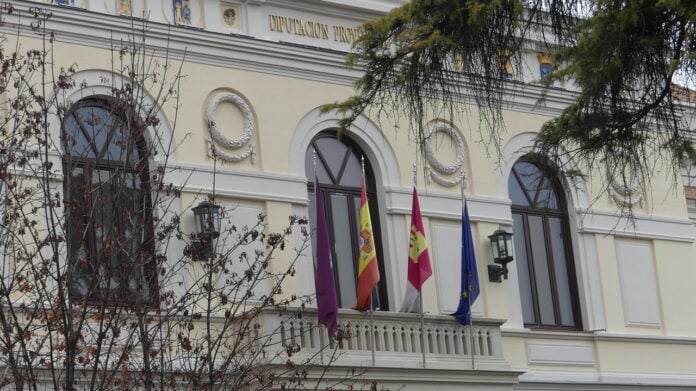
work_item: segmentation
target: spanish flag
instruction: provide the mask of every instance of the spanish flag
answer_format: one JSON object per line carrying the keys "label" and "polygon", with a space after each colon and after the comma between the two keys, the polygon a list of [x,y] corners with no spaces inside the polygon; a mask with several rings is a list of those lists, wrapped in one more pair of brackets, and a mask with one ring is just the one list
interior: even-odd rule
{"label": "spanish flag", "polygon": [[418,199],[415,186],[413,192],[411,223],[409,245],[408,275],[405,294],[401,312],[420,312],[419,297],[422,285],[432,274],[432,270],[429,257]]}
{"label": "spanish flag", "polygon": [[367,200],[365,181],[363,180],[361,192],[360,225],[359,243],[360,247],[359,252],[357,293],[357,303],[353,308],[354,310],[365,311],[371,309],[371,294],[374,288],[380,280],[380,276],[375,249],[369,207]]}

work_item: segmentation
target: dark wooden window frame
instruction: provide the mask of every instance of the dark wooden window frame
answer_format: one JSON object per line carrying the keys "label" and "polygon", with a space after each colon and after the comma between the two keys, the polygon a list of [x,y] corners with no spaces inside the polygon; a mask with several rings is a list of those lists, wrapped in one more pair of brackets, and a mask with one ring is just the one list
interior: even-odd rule
{"label": "dark wooden window frame", "polygon": [[[135,165],[114,160],[107,160],[104,156],[106,148],[95,158],[73,155],[66,144],[68,130],[64,122],[76,113],[84,109],[99,108],[106,110],[120,125],[121,130],[132,131],[133,124],[127,124],[125,116],[118,114],[107,98],[86,98],[74,104],[66,114],[61,127],[61,142],[64,152],[62,161],[65,174],[64,188],[66,212],[66,226],[68,241],[68,262],[73,263],[79,261],[73,258],[73,249],[71,249],[71,223],[76,222],[85,228],[80,230],[85,236],[80,240],[85,246],[88,262],[95,262],[94,258],[97,253],[97,243],[94,217],[87,217],[83,215],[78,217],[70,216],[70,204],[74,186],[71,182],[71,173],[73,169],[80,168],[86,171],[91,178],[97,170],[109,172],[109,177],[119,170],[125,175],[137,175],[140,182],[139,200],[143,205],[142,209],[133,213],[138,213],[137,219],[144,222],[143,242],[139,245],[145,260],[144,283],[149,287],[149,294],[147,298],[130,294],[112,299],[105,298],[99,290],[93,291],[85,297],[71,294],[71,300],[91,305],[125,305],[157,307],[159,303],[159,294],[157,278],[154,236],[152,199],[148,164],[149,156],[146,140],[141,133],[134,146],[139,155]],[[79,128],[71,131],[80,131],[89,140],[91,148],[96,152],[97,146],[75,116]],[[108,146],[120,126],[114,125],[104,143]],[[125,230],[122,218],[115,222],[115,229],[120,233]],[[86,184],[88,188],[97,189],[103,182],[96,184]],[[131,262],[119,254],[119,262]],[[90,201],[80,197],[83,202]],[[123,204],[117,200],[115,204]]]}
{"label": "dark wooden window frame", "polygon": [[[564,191],[556,172],[548,166],[522,158],[514,163],[526,162],[534,165],[543,173],[543,177],[537,185],[534,200],[529,199],[527,192],[523,192],[531,205],[535,205],[538,200],[545,178],[549,180],[555,193],[558,204],[558,209],[542,208],[531,206],[511,205],[512,214],[520,215],[523,223],[523,231],[529,274],[528,278],[531,287],[533,311],[536,323],[525,323],[525,328],[576,331],[582,330],[582,320],[579,302],[579,293],[577,283],[575,263],[572,249],[569,218],[567,211],[567,204]],[[548,271],[551,281],[551,294],[554,310],[555,325],[542,324],[541,318],[540,301],[538,297],[531,242],[531,235],[529,229],[529,216],[541,217],[544,230],[544,246],[546,254]],[[561,222],[562,236],[564,240],[564,251],[572,310],[575,322],[574,326],[562,325],[557,280],[552,249],[549,225],[549,218],[558,218]],[[510,175],[514,175],[520,183],[524,183],[515,170],[513,165]]]}
{"label": "dark wooden window frame", "polygon": [[[385,275],[381,231],[374,174],[369,161],[365,158],[365,170],[366,190],[370,211],[373,232],[381,279],[377,286],[378,295],[380,299],[379,310],[388,312],[389,308]],[[321,183],[323,198],[331,243],[336,243],[336,235],[330,220],[332,207],[331,195],[346,195],[360,199],[360,188]],[[355,252],[353,263],[355,275],[357,280],[358,260],[357,255],[359,250],[358,237],[359,221],[355,220],[359,214],[359,210],[355,210],[355,202],[348,202],[350,227],[351,231],[351,245]],[[352,140],[344,135],[340,140],[349,148],[341,164],[337,178],[327,169],[329,175],[334,183],[343,175],[348,162],[351,151],[359,156],[363,154],[362,149]],[[315,142],[323,138],[337,138],[337,132],[329,130],[321,132],[313,139],[307,152],[311,156],[312,148],[318,151],[317,156],[325,166],[328,166],[326,159],[320,152]],[[340,308],[341,304],[339,269],[336,263],[338,259],[335,246],[331,245],[334,275]],[[308,191],[311,198],[315,196],[314,175],[308,177]],[[373,298],[373,303],[377,301]]]}

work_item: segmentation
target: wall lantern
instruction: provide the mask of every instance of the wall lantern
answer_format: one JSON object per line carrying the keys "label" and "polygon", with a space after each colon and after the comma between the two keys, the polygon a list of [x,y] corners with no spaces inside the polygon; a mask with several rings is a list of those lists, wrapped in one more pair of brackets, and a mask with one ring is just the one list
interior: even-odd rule
{"label": "wall lantern", "polygon": [[196,206],[192,208],[196,225],[195,229],[194,248],[197,260],[203,260],[211,258],[213,250],[213,239],[220,237],[221,217],[221,207],[213,202],[205,200],[201,202]]}
{"label": "wall lantern", "polygon": [[497,229],[492,235],[488,236],[491,243],[491,247],[494,261],[497,265],[488,265],[489,282],[503,282],[501,277],[508,278],[508,273],[507,264],[513,260],[513,234],[509,233],[502,229]]}

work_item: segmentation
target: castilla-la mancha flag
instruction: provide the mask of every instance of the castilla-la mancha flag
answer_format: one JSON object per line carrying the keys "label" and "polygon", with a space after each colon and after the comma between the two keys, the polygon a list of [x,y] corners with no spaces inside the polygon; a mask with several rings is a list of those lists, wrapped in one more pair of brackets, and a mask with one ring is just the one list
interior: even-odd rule
{"label": "castilla-la mancha flag", "polygon": [[405,294],[401,312],[421,312],[419,297],[423,283],[432,275],[432,271],[421,216],[416,188],[414,186],[413,195],[411,221],[409,245],[408,275]]}
{"label": "castilla-la mancha flag", "polygon": [[359,244],[360,246],[359,253],[357,295],[357,302],[353,309],[361,311],[366,311],[371,309],[371,294],[374,288],[380,280],[380,276],[375,248],[369,208],[367,200],[365,182],[363,178],[361,193],[360,224]]}

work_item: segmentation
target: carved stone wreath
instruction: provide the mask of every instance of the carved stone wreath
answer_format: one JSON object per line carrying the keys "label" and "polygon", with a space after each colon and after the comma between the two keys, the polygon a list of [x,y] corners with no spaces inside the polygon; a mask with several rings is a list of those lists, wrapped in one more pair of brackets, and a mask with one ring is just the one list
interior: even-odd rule
{"label": "carved stone wreath", "polygon": [[[252,164],[255,163],[255,149],[253,143],[249,144],[255,129],[255,123],[253,114],[249,106],[244,99],[238,95],[231,92],[222,92],[214,96],[210,101],[206,110],[206,119],[211,137],[208,141],[208,152],[209,156],[231,162],[239,162],[251,157]],[[244,126],[242,134],[238,138],[230,139],[224,136],[219,130],[213,118],[214,113],[218,106],[225,102],[232,103],[242,112],[244,119]],[[235,150],[241,148],[248,144],[250,145],[244,152],[236,154],[224,151],[220,148]]]}
{"label": "carved stone wreath", "polygon": [[[629,171],[625,175],[627,181],[621,181],[613,178],[608,188],[609,193],[613,200],[619,205],[630,206],[634,206],[642,202],[644,195],[640,172],[637,168],[638,164],[635,157],[626,152],[617,154],[619,159],[624,159],[623,168]],[[612,159],[607,162],[607,171],[610,178],[615,175],[615,171],[620,168],[617,162]]]}
{"label": "carved stone wreath", "polygon": [[[440,122],[434,124],[426,142],[424,150],[426,159],[428,163],[427,171],[428,179],[448,188],[457,185],[462,181],[462,176],[458,176],[451,178],[446,177],[463,171],[462,169],[464,161],[464,144],[462,138],[452,126],[446,123]],[[438,160],[437,156],[432,144],[436,138],[436,133],[443,133],[449,136],[455,146],[456,156],[454,163],[446,164]]]}

